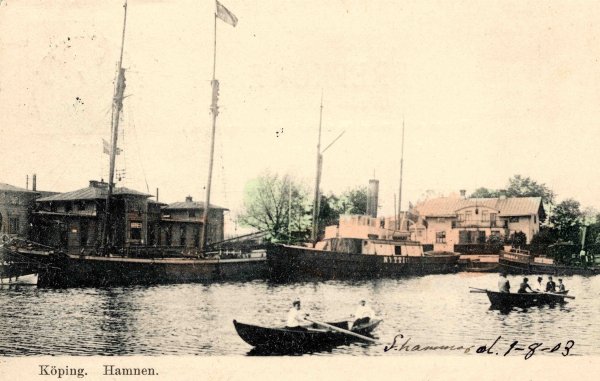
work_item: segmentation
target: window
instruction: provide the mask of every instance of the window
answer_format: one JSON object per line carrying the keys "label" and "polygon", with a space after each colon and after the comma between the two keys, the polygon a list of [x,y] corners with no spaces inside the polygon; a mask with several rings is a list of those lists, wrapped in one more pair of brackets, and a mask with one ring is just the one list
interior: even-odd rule
{"label": "window", "polygon": [[445,231],[440,231],[442,232],[436,232],[436,243],[446,243],[446,235]]}
{"label": "window", "polygon": [[470,211],[466,211],[465,214],[465,222],[469,223],[470,221],[471,223],[472,212]]}
{"label": "window", "polygon": [[130,238],[133,240],[141,240],[142,236],[141,231],[142,233],[142,224],[139,222],[131,222],[130,225]]}
{"label": "window", "polygon": [[418,237],[422,237],[423,233],[423,229],[418,229],[417,231],[417,235]]}
{"label": "window", "polygon": [[488,211],[486,210],[482,210],[481,214],[483,223],[484,222],[489,222],[490,220],[490,216]]}
{"label": "window", "polygon": [[9,220],[9,229],[8,233],[11,234],[18,234],[19,232],[19,221],[18,217],[10,217]]}
{"label": "window", "polygon": [[180,246],[185,246],[186,242],[186,235],[185,226],[182,226],[180,229]]}
{"label": "window", "polygon": [[171,246],[172,242],[172,230],[171,226],[168,226],[165,230],[165,245],[167,246]]}
{"label": "window", "polygon": [[84,201],[78,201],[76,204],[78,212],[79,211],[84,211],[86,209],[86,205]]}
{"label": "window", "polygon": [[401,255],[402,253],[401,251],[402,247],[400,246],[395,246],[394,249],[394,254],[397,255]]}
{"label": "window", "polygon": [[534,223],[537,223],[537,217],[538,216],[534,215]]}
{"label": "window", "polygon": [[518,223],[519,221],[519,217],[509,217],[509,222],[512,223]]}
{"label": "window", "polygon": [[196,211],[194,210],[189,210],[188,213],[188,217],[191,218],[196,217]]}

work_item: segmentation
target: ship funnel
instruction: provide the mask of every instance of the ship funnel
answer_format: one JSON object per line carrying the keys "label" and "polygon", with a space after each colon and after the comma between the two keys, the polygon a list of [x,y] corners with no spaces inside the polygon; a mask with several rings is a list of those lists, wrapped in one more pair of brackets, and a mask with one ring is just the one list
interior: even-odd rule
{"label": "ship funnel", "polygon": [[370,217],[377,218],[378,200],[378,195],[379,181],[375,179],[369,180],[369,184],[367,198],[367,213]]}

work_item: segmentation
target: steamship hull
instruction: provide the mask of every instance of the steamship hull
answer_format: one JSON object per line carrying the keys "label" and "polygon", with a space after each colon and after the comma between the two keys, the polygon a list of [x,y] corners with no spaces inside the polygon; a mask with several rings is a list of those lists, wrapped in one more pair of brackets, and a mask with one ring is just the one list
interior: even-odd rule
{"label": "steamship hull", "polygon": [[562,276],[580,275],[587,276],[596,275],[600,274],[600,268],[596,267],[584,267],[560,265],[552,263],[542,263],[536,262],[534,257],[530,255],[508,252],[500,252],[499,260],[500,270],[510,274],[522,274],[526,275],[537,274],[542,274]]}
{"label": "steamship hull", "polygon": [[415,275],[440,274],[457,272],[459,255],[451,253],[437,255],[433,254],[422,256],[402,256],[358,254],[329,251],[297,246],[275,245],[267,248],[267,259],[271,278],[275,281],[282,282],[314,279],[319,280],[342,279],[365,279],[388,278]]}
{"label": "steamship hull", "polygon": [[211,282],[230,281],[244,281],[267,278],[267,262],[265,256],[252,258],[220,259],[149,258],[84,256],[22,250],[12,254],[36,267],[38,275],[38,287],[104,287],[128,285],[147,285],[177,283]]}

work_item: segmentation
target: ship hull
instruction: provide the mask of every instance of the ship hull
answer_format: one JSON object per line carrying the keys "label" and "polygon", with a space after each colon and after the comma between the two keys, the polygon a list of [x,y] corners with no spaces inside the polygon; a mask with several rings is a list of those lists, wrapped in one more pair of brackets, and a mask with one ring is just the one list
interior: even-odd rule
{"label": "ship hull", "polygon": [[281,282],[314,279],[324,280],[333,279],[362,279],[391,278],[401,276],[451,273],[458,271],[458,255],[402,256],[394,256],[355,254],[319,250],[297,246],[275,245],[267,249],[267,257],[270,273],[273,280]]}
{"label": "ship hull", "polygon": [[17,253],[19,257],[37,265],[38,279],[38,287],[105,287],[127,285],[145,285],[179,283],[232,281],[244,281],[256,279],[263,279],[268,276],[266,257],[252,258],[226,259],[143,258],[82,256],[37,252],[21,250]]}
{"label": "ship hull", "polygon": [[542,274],[562,276],[581,275],[588,276],[600,274],[600,270],[596,267],[586,267],[566,266],[553,264],[535,263],[531,257],[523,255],[516,255],[512,253],[501,252],[499,259],[500,271],[512,274],[521,274],[525,275],[536,274]]}

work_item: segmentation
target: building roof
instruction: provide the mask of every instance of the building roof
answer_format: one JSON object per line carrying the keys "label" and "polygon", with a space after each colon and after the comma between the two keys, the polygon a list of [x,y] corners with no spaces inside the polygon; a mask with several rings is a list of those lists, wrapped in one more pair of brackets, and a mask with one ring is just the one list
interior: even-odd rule
{"label": "building roof", "polygon": [[467,199],[446,197],[427,200],[414,207],[421,216],[430,217],[454,217],[459,209],[478,206],[491,208],[499,211],[499,216],[520,216],[538,214],[541,204],[541,197],[522,197],[500,198],[469,198]]}
{"label": "building roof", "polygon": [[[88,187],[69,192],[55,194],[50,196],[39,198],[37,202],[64,201],[90,200],[99,199],[105,199],[108,191],[108,184],[106,183],[94,181],[90,181],[90,185]],[[113,194],[116,195],[131,195],[141,197],[151,197],[151,195],[124,187],[115,187]]]}
{"label": "building roof", "polygon": [[[169,204],[162,210],[181,210],[200,209],[204,209],[206,203],[195,201],[186,201],[182,202],[177,202]],[[217,210],[229,210],[227,208],[212,204],[210,204],[210,209]]]}
{"label": "building roof", "polygon": [[37,192],[23,188],[18,187],[8,184],[4,183],[0,183],[0,191],[18,192],[31,193],[37,193]]}

